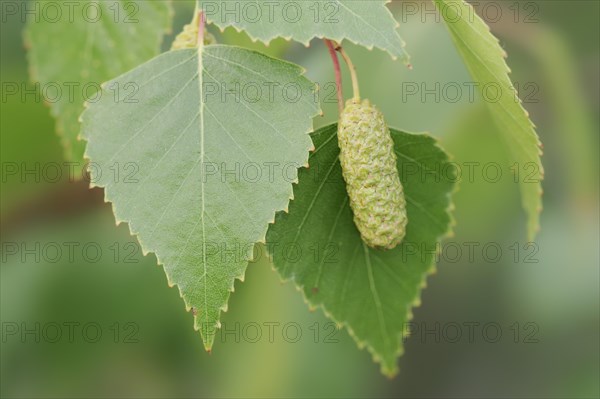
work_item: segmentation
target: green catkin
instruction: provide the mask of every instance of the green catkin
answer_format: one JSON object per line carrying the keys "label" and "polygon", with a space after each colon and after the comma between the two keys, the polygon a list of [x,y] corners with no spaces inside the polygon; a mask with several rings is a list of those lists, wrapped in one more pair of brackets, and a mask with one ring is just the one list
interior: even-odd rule
{"label": "green catkin", "polygon": [[[197,47],[198,25],[197,19],[196,18],[189,24],[185,25],[182,32],[178,34],[171,46],[171,50],[183,49],[188,48],[193,48]],[[204,45],[207,45],[216,43],[216,40],[212,34],[205,32]]]}
{"label": "green catkin", "polygon": [[364,242],[370,247],[381,249],[391,249],[399,245],[405,236],[407,220],[405,198],[397,167],[397,160],[394,150],[394,144],[382,113],[367,100],[359,102],[350,99],[340,117],[338,136],[342,171],[354,216],[354,221]]}

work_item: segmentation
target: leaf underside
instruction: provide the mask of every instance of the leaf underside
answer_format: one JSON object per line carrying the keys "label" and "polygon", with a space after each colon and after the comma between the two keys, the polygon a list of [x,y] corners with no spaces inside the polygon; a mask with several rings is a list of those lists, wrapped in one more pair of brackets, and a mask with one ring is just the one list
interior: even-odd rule
{"label": "leaf underside", "polygon": [[[40,83],[41,91],[49,101],[52,115],[56,120],[56,131],[60,135],[66,161],[83,162],[84,143],[78,140],[80,129],[78,118],[84,109],[84,101],[96,99],[98,89],[102,83],[131,69],[159,54],[163,35],[170,31],[173,14],[170,1],[119,1],[115,0],[101,1],[84,0],[77,2],[48,2],[37,1],[27,7],[33,10],[47,9],[48,15],[29,19],[25,35],[32,80]],[[134,87],[111,89],[132,92]],[[108,97],[114,93],[107,92]]]}
{"label": "leaf underside", "polygon": [[[89,106],[82,116],[82,136],[88,141],[86,155],[95,165],[91,170],[93,184],[105,188],[106,200],[112,202],[117,222],[128,222],[132,233],[137,235],[145,253],[154,252],[165,269],[170,285],[177,285],[187,308],[195,314],[195,328],[201,331],[207,351],[212,346],[221,311],[225,309],[236,278],[242,280],[255,242],[264,241],[269,222],[273,221],[276,211],[287,209],[298,167],[306,164],[312,144],[309,135],[313,116],[320,111],[314,99],[314,84],[302,76],[301,67],[237,47],[215,45],[196,49],[177,50],[163,54],[110,82],[136,82],[140,88],[137,103],[117,103],[105,98]],[[236,89],[263,87],[262,97],[248,94],[234,95]],[[281,88],[292,83],[300,97]],[[115,168],[122,173],[115,179]]]}
{"label": "leaf underside", "polygon": [[513,161],[523,170],[533,171],[529,166],[534,165],[533,172],[526,179],[520,175],[519,183],[522,205],[528,216],[527,227],[528,239],[532,241],[539,230],[539,219],[542,208],[542,188],[541,183],[544,173],[541,161],[541,145],[534,126],[516,93],[508,74],[510,70],[505,61],[506,54],[483,20],[474,12],[472,6],[462,0],[433,0],[444,18],[453,40],[471,75],[479,84],[480,89],[489,85],[500,88],[501,98],[497,101],[489,101],[484,99],[493,118],[503,136]]}
{"label": "leaf underside", "polygon": [[408,64],[408,55],[404,49],[404,43],[396,30],[399,25],[387,7],[388,0],[339,0],[299,1],[287,0],[275,2],[271,1],[260,1],[244,2],[228,0],[216,2],[199,0],[199,4],[209,22],[213,23],[223,30],[231,26],[244,31],[253,39],[268,44],[274,39],[280,37],[296,41],[308,46],[310,41],[315,38],[326,38],[341,42],[345,40],[371,49],[375,47],[388,52],[394,59],[399,58]]}
{"label": "leaf underside", "polygon": [[449,166],[447,156],[430,136],[391,130],[407,204],[407,235],[401,245],[390,251],[374,250],[364,244],[355,226],[338,158],[337,125],[333,124],[316,131],[312,136],[316,149],[311,155],[308,168],[300,171],[299,184],[294,187],[294,199],[290,205],[289,214],[281,212],[277,214],[276,221],[267,234],[267,247],[272,255],[275,267],[283,278],[292,280],[301,289],[310,306],[321,306],[329,317],[347,328],[360,347],[366,346],[387,376],[397,373],[397,358],[402,352],[402,339],[407,323],[412,317],[411,308],[419,303],[420,292],[425,284],[426,276],[434,270],[434,256],[437,242],[449,232],[452,220],[449,212],[455,177]]}

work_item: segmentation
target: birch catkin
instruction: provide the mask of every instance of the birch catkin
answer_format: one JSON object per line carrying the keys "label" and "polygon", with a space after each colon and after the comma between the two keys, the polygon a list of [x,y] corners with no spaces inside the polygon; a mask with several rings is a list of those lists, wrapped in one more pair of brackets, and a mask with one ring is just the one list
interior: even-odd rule
{"label": "birch catkin", "polygon": [[350,205],[354,214],[354,221],[364,242],[370,247],[382,249],[391,249],[400,244],[405,235],[407,222],[405,198],[397,167],[393,141],[382,113],[367,100],[358,103],[350,99],[340,117],[338,136],[340,151],[340,161],[350,200]]}
{"label": "birch catkin", "polygon": [[[178,34],[175,39],[171,46],[171,50],[176,50],[180,49],[193,48],[197,47],[198,26],[198,22],[195,17],[191,23],[184,26],[183,31]],[[207,45],[217,43],[213,35],[207,32],[204,32],[204,44]]]}

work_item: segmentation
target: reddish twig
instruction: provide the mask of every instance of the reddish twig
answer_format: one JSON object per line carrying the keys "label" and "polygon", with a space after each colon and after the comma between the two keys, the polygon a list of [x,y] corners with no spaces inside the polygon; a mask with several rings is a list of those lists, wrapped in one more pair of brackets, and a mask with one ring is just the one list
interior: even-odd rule
{"label": "reddish twig", "polygon": [[334,70],[337,90],[338,108],[340,115],[343,111],[344,107],[344,101],[342,85],[342,78],[340,65],[338,57],[337,58],[336,48],[330,39],[323,39],[328,49],[334,65]]}

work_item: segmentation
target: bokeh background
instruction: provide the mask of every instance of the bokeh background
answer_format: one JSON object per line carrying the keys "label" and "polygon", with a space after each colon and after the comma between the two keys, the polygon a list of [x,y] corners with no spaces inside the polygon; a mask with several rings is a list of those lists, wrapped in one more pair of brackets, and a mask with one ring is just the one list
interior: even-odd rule
{"label": "bokeh background", "polygon": [[[558,1],[495,1],[504,14],[498,20],[482,1],[478,7],[510,56],[507,60],[544,145],[544,208],[541,231],[533,245],[526,242],[525,219],[505,148],[482,101],[463,97],[456,102],[411,96],[403,99],[403,81],[429,84],[471,81],[443,25],[430,15],[402,15],[402,2],[391,2],[414,67],[411,71],[382,52],[347,46],[361,74],[362,92],[383,110],[391,126],[411,131],[430,131],[459,162],[496,162],[503,166],[503,178],[490,184],[476,168],[473,180],[463,180],[455,197],[455,236],[448,239],[436,274],[430,277],[414,320],[418,327],[434,330],[439,322],[440,339],[433,332],[408,338],[397,378],[384,378],[365,350],[359,350],[344,330],[335,332],[319,310],[311,313],[292,284],[283,284],[266,260],[249,265],[245,283],[238,282],[223,323],[231,333],[218,336],[212,355],[205,353],[176,289],[168,288],[166,278],[153,255],[142,257],[125,225],[116,228],[110,207],[102,202],[102,193],[64,179],[58,182],[3,176],[1,195],[2,246],[1,287],[1,393],[3,397],[534,397],[599,397],[599,216],[598,211],[599,5],[597,1]],[[1,99],[1,163],[43,164],[64,162],[52,119],[44,102],[12,96]],[[324,85],[333,80],[331,61],[323,44],[315,40],[309,48],[279,40],[267,48],[230,29],[221,34],[210,27],[221,42],[249,46],[305,66],[308,77]],[[28,82],[28,68],[22,40],[23,23],[16,17],[1,23],[1,82]],[[191,18],[191,3],[177,0],[175,33]],[[336,103],[326,102],[316,127],[336,120]],[[64,253],[54,262],[54,244],[79,243],[72,260]],[[45,332],[37,343],[35,335],[9,335],[10,328],[34,328],[37,322]],[[296,343],[280,329],[292,322],[303,334]],[[488,242],[503,249],[499,259],[480,250]],[[463,337],[456,343],[449,328],[461,324]],[[60,342],[51,342],[56,322],[63,327]],[[269,343],[267,323],[280,323]],[[23,251],[39,244],[40,259]],[[480,243],[470,259],[465,243]],[[63,323],[77,323],[71,340]],[[7,251],[12,242],[20,246],[16,256]],[[262,326],[262,338],[255,343],[256,325]],[[472,343],[468,338],[468,325],[474,326]],[[491,341],[499,326],[501,334],[496,343]],[[456,246],[464,250],[456,261]],[[103,335],[94,342],[98,326]]]}

